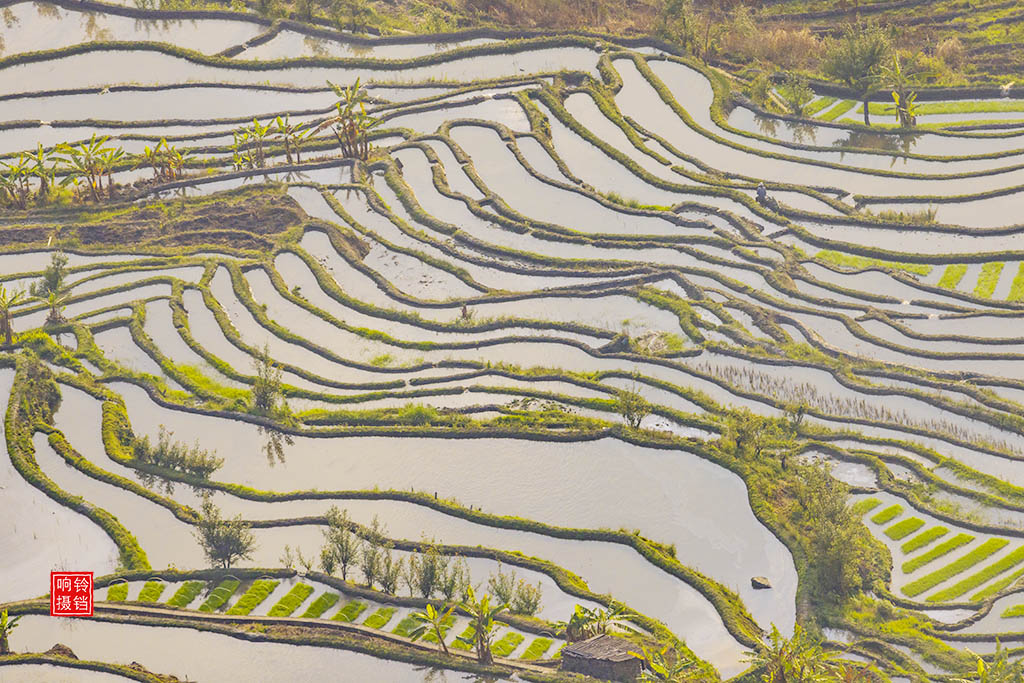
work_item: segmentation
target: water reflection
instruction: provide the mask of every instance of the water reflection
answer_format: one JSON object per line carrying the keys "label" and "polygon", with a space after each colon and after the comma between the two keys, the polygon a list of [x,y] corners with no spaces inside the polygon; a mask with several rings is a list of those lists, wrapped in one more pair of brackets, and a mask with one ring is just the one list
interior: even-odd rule
{"label": "water reflection", "polygon": [[[918,131],[904,130],[897,132],[890,133],[856,130],[849,130],[846,137],[833,141],[832,146],[836,148],[858,148],[906,154],[911,152],[924,133]],[[892,159],[894,165],[900,157],[895,155]]]}
{"label": "water reflection", "polygon": [[295,442],[291,435],[266,426],[260,425],[258,428],[258,433],[263,439],[262,451],[267,457],[268,464],[272,467],[278,462],[283,464],[285,461],[285,446],[292,446]]}

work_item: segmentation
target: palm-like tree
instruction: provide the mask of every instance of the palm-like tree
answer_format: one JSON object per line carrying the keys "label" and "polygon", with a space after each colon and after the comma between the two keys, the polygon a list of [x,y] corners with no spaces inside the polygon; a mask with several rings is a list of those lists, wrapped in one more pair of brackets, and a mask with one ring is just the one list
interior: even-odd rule
{"label": "palm-like tree", "polygon": [[100,174],[106,176],[107,180],[107,190],[109,198],[114,196],[114,186],[112,178],[112,174],[117,165],[123,161],[126,155],[125,151],[121,148],[106,147],[100,150],[98,159]]}
{"label": "palm-like tree", "polygon": [[883,67],[883,72],[892,89],[892,96],[894,100],[896,117],[901,127],[908,128],[916,125],[916,92],[910,92],[910,81],[914,78],[923,74],[923,71],[909,71],[902,66],[898,53],[894,53],[892,57],[892,66]]}
{"label": "palm-like tree", "polygon": [[40,297],[47,305],[49,309],[49,314],[47,320],[47,324],[64,322],[65,320],[63,313],[63,309],[69,297],[67,293],[51,291],[44,297]]}
{"label": "palm-like tree", "polygon": [[11,347],[13,340],[13,333],[11,309],[25,301],[26,297],[22,290],[17,290],[9,291],[4,287],[0,285],[0,328],[5,336],[5,340],[6,346]]}
{"label": "palm-like tree", "polygon": [[47,197],[54,183],[54,179],[56,167],[55,160],[48,168],[47,164],[51,159],[50,153],[46,151],[40,143],[37,143],[37,150],[33,153],[25,153],[26,160],[33,164],[31,172],[38,179],[40,184],[38,195],[41,199]]}
{"label": "palm-like tree", "polygon": [[556,629],[570,642],[582,640],[598,635],[605,634],[611,629],[616,628],[626,631],[635,631],[628,619],[635,615],[623,606],[618,605],[608,609],[591,609],[577,604],[569,620],[555,623]]}
{"label": "palm-like tree", "polygon": [[774,624],[767,643],[763,643],[760,649],[747,653],[748,659],[754,667],[760,670],[762,683],[815,683],[824,679],[832,667],[831,656],[821,646],[820,641],[812,637],[798,623],[795,627],[793,637],[787,640]]}
{"label": "palm-like tree", "polygon": [[1024,679],[1024,664],[1021,660],[1011,661],[1008,656],[1008,651],[1002,648],[997,639],[997,648],[990,661],[986,661],[969,649],[968,650],[977,660],[976,672],[971,672],[970,678],[954,679],[954,683],[1017,683]]}
{"label": "palm-like tree", "polygon": [[368,133],[381,122],[367,114],[365,107],[366,92],[358,77],[355,82],[346,88],[342,88],[328,81],[329,85],[340,99],[336,106],[338,113],[320,124],[313,132],[313,134],[332,126],[343,157],[367,160],[370,148]]}
{"label": "palm-like tree", "polygon": [[449,652],[444,640],[447,621],[454,609],[454,605],[450,606],[446,611],[442,612],[428,603],[424,611],[411,614],[412,618],[418,622],[418,626],[410,632],[409,637],[414,641],[432,632],[444,653],[448,656]]}
{"label": "palm-like tree", "polygon": [[28,157],[23,152],[17,158],[15,162],[3,162],[4,169],[0,185],[4,190],[13,204],[20,209],[26,209],[31,192],[29,183],[33,174],[31,165]]}
{"label": "palm-like tree", "polygon": [[[60,160],[66,167],[71,176],[85,178],[89,186],[91,195],[94,201],[99,202],[102,186],[102,179],[105,171],[109,170],[108,164],[123,156],[124,152],[118,148],[114,150],[105,146],[110,136],[97,138],[95,132],[89,141],[83,142],[76,148],[67,143],[63,143],[57,147],[58,152],[67,155]],[[116,155],[116,151],[120,151],[120,155]]]}
{"label": "palm-like tree", "polygon": [[0,614],[0,655],[10,654],[9,639],[9,635],[14,628],[18,626],[21,616],[9,617],[8,610],[4,609]]}
{"label": "palm-like tree", "polygon": [[486,664],[494,663],[491,648],[496,629],[496,616],[508,608],[507,604],[491,605],[491,595],[485,594],[478,600],[472,587],[468,587],[466,597],[461,606],[471,617],[470,625],[473,629],[473,634],[469,637],[457,636],[459,641],[474,648],[479,663]]}

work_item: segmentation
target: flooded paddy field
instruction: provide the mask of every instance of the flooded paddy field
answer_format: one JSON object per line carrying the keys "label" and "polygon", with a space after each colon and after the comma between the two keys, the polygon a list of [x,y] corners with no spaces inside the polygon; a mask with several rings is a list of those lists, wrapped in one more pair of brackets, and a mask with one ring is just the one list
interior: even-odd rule
{"label": "flooded paddy field", "polygon": [[[807,629],[893,680],[942,680],[998,638],[1011,642],[1024,631],[1024,261],[1019,135],[988,136],[942,128],[966,119],[938,101],[921,118],[931,125],[903,147],[893,131],[858,136],[842,118],[809,120],[801,130],[732,103],[716,71],[656,48],[574,35],[520,38],[469,35],[369,38],[231,11],[160,19],[155,9],[17,2],[2,9],[0,65],[0,216],[0,403],[5,415],[0,491],[12,512],[0,533],[0,604],[23,619],[10,637],[14,654],[43,653],[61,642],[78,656],[0,657],[0,680],[115,680],[133,660],[148,671],[201,681],[326,680],[342,669],[351,680],[575,680],[560,668],[563,647],[605,631],[691,659],[707,680],[738,678],[775,628],[784,639]],[[79,621],[46,617],[47,570],[93,571],[96,615]],[[493,621],[488,663],[473,639],[481,595],[504,608]],[[1005,101],[982,98],[962,105],[994,122],[1024,118]],[[210,528],[244,539],[238,553],[214,548]],[[905,617],[910,634],[885,626]]]}

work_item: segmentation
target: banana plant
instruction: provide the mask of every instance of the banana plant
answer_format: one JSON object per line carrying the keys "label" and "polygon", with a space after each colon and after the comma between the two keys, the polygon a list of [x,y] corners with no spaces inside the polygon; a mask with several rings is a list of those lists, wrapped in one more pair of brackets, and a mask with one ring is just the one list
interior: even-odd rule
{"label": "banana plant", "polygon": [[415,641],[431,632],[437,640],[444,654],[448,655],[449,651],[444,640],[447,622],[455,606],[451,605],[447,610],[443,612],[428,603],[424,611],[413,613],[409,615],[419,623],[409,634],[410,639]]}
{"label": "banana plant", "polygon": [[106,176],[107,180],[107,192],[109,197],[114,197],[114,185],[112,177],[113,171],[124,159],[126,155],[125,151],[121,148],[106,147],[101,149],[98,156],[100,174]]}
{"label": "banana plant", "polygon": [[69,297],[68,293],[51,291],[44,297],[40,297],[41,300],[45,301],[49,309],[49,313],[45,324],[53,324],[65,322],[65,318],[63,314],[64,307]]}
{"label": "banana plant", "polygon": [[0,184],[15,207],[21,209],[27,209],[28,201],[31,194],[30,181],[32,170],[28,157],[22,152],[14,163],[4,162],[3,180],[0,180]]}
{"label": "banana plant", "polygon": [[9,635],[14,628],[18,626],[21,616],[9,617],[8,610],[4,609],[0,614],[0,655],[10,654],[9,640]]}
{"label": "banana plant", "polygon": [[6,346],[11,348],[13,341],[13,330],[11,309],[26,301],[26,297],[24,291],[20,290],[8,290],[4,287],[0,285],[0,331],[4,333]]}
{"label": "banana plant", "polygon": [[291,124],[287,114],[283,119],[279,115],[276,119],[276,132],[282,139],[284,143],[287,162],[290,164],[295,163],[301,163],[300,153],[300,149],[302,145],[310,135],[313,130],[309,128],[303,129],[300,124]]}
{"label": "banana plant", "polygon": [[313,135],[328,127],[332,127],[338,142],[343,157],[364,160],[368,159],[370,147],[368,133],[381,122],[368,115],[365,106],[366,92],[358,79],[346,89],[326,81],[340,99],[336,105],[337,115],[322,122],[313,132]]}
{"label": "banana plant", "polygon": [[55,183],[55,174],[58,162],[54,161],[48,168],[46,163],[51,161],[51,155],[43,147],[41,143],[37,143],[37,149],[35,153],[26,152],[25,155],[28,161],[32,162],[32,174],[39,179],[40,184],[38,195],[40,199],[47,197]]}
{"label": "banana plant", "polygon": [[109,139],[109,135],[98,138],[94,133],[89,141],[83,142],[78,146],[74,147],[67,143],[58,144],[57,150],[67,156],[61,159],[71,177],[84,178],[88,185],[93,201],[99,202],[102,189],[102,181],[104,169],[105,144]]}

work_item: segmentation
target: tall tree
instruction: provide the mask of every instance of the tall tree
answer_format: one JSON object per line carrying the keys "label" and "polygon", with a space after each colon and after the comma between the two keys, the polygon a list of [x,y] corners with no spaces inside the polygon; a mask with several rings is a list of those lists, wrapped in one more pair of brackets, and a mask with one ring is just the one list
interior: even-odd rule
{"label": "tall tree", "polygon": [[887,35],[879,26],[870,25],[857,27],[853,26],[847,28],[842,37],[832,43],[826,51],[823,69],[830,76],[845,83],[859,93],[863,104],[864,124],[870,127],[869,106],[870,95],[879,83],[883,64],[887,59],[891,49]]}
{"label": "tall tree", "polygon": [[328,528],[323,531],[326,542],[326,547],[332,554],[335,561],[341,572],[342,579],[347,581],[348,569],[358,561],[361,542],[351,529],[351,522],[348,515],[347,510],[339,511],[336,507],[332,506],[327,513]]}
{"label": "tall tree", "polygon": [[14,307],[24,302],[26,299],[24,292],[20,290],[15,290],[9,291],[4,287],[0,285],[0,329],[2,329],[5,339],[5,343],[7,347],[12,346],[13,340],[13,328],[11,310]]}
{"label": "tall tree", "polygon": [[230,519],[224,519],[219,509],[208,500],[202,503],[202,511],[195,534],[207,558],[213,566],[227,569],[235,562],[242,559],[250,559],[256,547],[255,539],[249,524],[242,521],[240,516]]}

